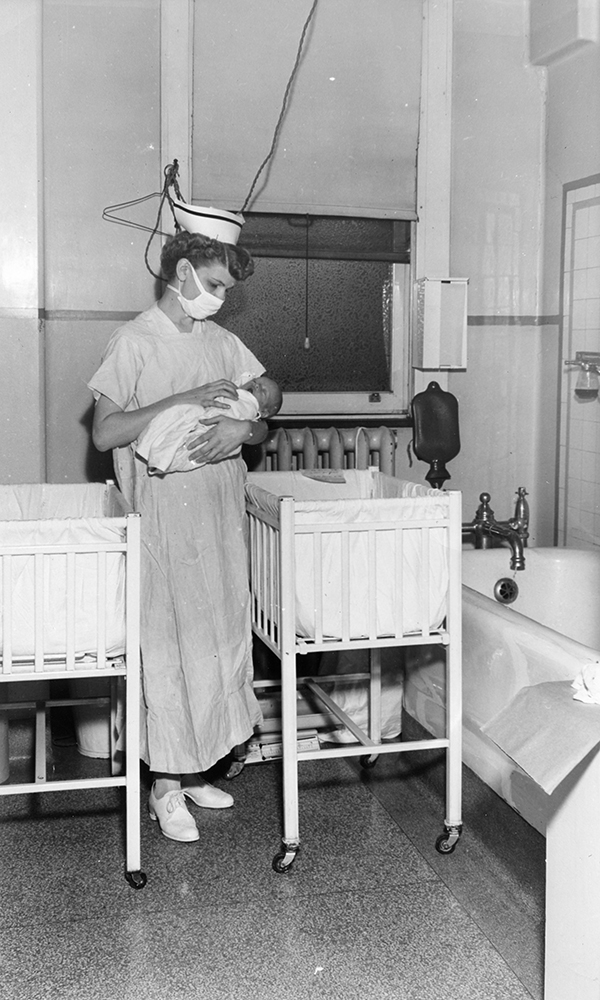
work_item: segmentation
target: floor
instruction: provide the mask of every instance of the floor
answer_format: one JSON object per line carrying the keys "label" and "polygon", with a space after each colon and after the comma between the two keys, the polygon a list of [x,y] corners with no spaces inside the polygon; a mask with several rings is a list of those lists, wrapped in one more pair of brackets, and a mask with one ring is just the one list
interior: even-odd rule
{"label": "floor", "polygon": [[[0,998],[9,1000],[163,1000],[444,1000],[542,1000],[545,840],[465,768],[463,835],[453,855],[439,855],[433,847],[444,821],[444,765],[439,750],[382,757],[371,771],[350,760],[305,762],[300,766],[302,849],[288,874],[275,874],[270,863],[280,844],[280,764],[274,761],[248,766],[233,781],[215,780],[235,796],[235,808],[223,811],[196,810],[201,836],[199,843],[187,846],[166,840],[142,809],[142,858],[149,882],[143,890],[133,891],[123,878],[124,832],[119,789],[0,797]],[[106,763],[82,757],[73,746],[48,741],[56,776],[105,773]],[[28,722],[12,723],[11,750],[13,777],[28,774]],[[54,742],[67,743],[64,715],[53,727]],[[405,719],[404,738],[420,736],[415,724]],[[144,801],[149,778],[144,772]]]}

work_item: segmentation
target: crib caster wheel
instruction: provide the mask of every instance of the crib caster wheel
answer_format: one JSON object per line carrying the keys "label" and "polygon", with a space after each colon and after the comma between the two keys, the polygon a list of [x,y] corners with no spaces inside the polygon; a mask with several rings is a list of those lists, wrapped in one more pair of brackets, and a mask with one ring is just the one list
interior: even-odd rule
{"label": "crib caster wheel", "polygon": [[460,837],[461,829],[458,825],[457,827],[446,827],[445,832],[436,839],[435,846],[437,852],[444,855],[453,853]]}
{"label": "crib caster wheel", "polygon": [[125,876],[126,880],[131,888],[138,890],[144,888],[147,883],[147,877],[145,873],[141,871],[133,871],[131,872],[127,872]]}
{"label": "crib caster wheel", "polygon": [[272,867],[275,872],[281,874],[288,872],[297,855],[299,848],[298,846],[294,847],[283,845],[282,851],[275,856],[272,863]]}
{"label": "crib caster wheel", "polygon": [[360,763],[362,767],[366,769],[370,769],[374,767],[378,760],[379,754],[374,754],[369,756],[364,756],[360,758]]}

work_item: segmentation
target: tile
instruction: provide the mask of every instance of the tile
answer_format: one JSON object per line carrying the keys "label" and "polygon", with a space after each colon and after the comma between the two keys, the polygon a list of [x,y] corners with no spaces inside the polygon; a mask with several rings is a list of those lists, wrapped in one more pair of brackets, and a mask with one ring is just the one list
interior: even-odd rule
{"label": "tile", "polygon": [[[249,766],[232,782],[219,782],[236,797],[233,810],[195,810],[202,838],[197,845],[176,844],[162,837],[144,808],[149,776],[143,769],[142,865],[149,878],[145,889],[133,892],[124,879],[124,826],[120,790],[114,788],[0,798],[0,895],[1,994],[16,1000],[108,1000],[158,1000],[166,997],[184,1000],[442,1000],[540,1000],[544,875],[544,840],[465,768],[464,832],[453,855],[441,857],[434,848],[445,814],[443,753],[432,751],[380,757],[374,769],[366,770],[354,759],[300,763],[300,821],[302,849],[288,874],[275,874],[270,866],[281,837],[281,768],[278,762]],[[81,757],[73,747],[54,747],[54,766],[58,774],[102,774],[107,763]],[[420,734],[406,719],[406,738]]]}
{"label": "tile", "polygon": [[[276,763],[248,766],[236,780],[226,785],[236,800],[232,810],[203,810],[192,808],[202,837],[196,844],[184,845],[167,840],[148,817],[144,798],[142,810],[142,868],[149,877],[144,893],[149,905],[156,909],[166,902],[188,909],[218,900],[237,900],[268,886],[272,895],[289,898],[335,887],[336,891],[425,881],[436,877],[383,807],[363,787],[345,761],[307,762],[300,768],[300,824],[302,848],[288,876],[273,879],[272,861],[281,844],[279,767]],[[22,921],[34,917],[41,907],[48,918],[89,916],[113,906],[116,899],[135,894],[124,880],[124,822],[119,793],[112,789],[13,798],[0,803],[0,853],[11,858],[11,865],[0,868],[0,896],[10,891]],[[0,926],[15,919],[9,911],[0,916]],[[126,898],[123,905],[134,905]]]}
{"label": "tile", "polygon": [[166,910],[153,920],[144,919],[144,893],[136,895],[136,913],[75,921],[47,927],[44,940],[53,942],[49,955],[29,927],[9,941],[3,964],[3,983],[13,1000],[58,996],[63,1000],[103,1000],[113,996],[123,1000],[158,1000],[167,997],[203,1000],[342,1000],[440,1000],[441,996],[464,1000],[531,1000],[531,996],[483,934],[442,884],[402,889],[389,888],[360,892],[323,893],[311,899],[269,901],[255,893],[251,903],[211,903],[184,913]]}

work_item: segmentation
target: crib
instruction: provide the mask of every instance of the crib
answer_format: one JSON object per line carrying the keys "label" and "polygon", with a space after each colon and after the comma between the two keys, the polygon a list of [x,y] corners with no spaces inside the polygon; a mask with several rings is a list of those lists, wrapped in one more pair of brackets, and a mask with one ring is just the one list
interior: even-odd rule
{"label": "crib", "polygon": [[[35,721],[35,781],[0,784],[0,795],[22,794],[116,786],[124,787],[126,814],[126,879],[133,889],[142,889],[148,879],[141,870],[140,843],[139,705],[140,687],[139,615],[140,596],[140,517],[129,509],[113,483],[105,484],[0,486],[0,703],[1,713],[33,708]],[[46,734],[52,708],[69,704],[88,704],[88,699],[50,698],[51,688],[87,678],[107,680],[110,693],[111,773],[105,777],[47,780]],[[125,774],[117,766],[116,705],[125,701]],[[34,692],[33,700],[7,702],[1,695],[12,684]]]}
{"label": "crib", "polygon": [[[372,468],[364,471],[323,469],[249,473],[246,486],[246,503],[249,525],[249,552],[252,630],[281,662],[281,677],[276,681],[256,681],[257,687],[278,683],[281,693],[281,727],[283,786],[283,844],[273,860],[273,869],[280,874],[289,870],[300,849],[298,764],[304,760],[357,755],[365,766],[372,766],[380,754],[444,748],[446,756],[446,812],[443,832],[435,841],[439,853],[452,854],[461,832],[461,493],[445,492],[402,481]],[[409,741],[381,739],[381,654],[382,648],[436,644],[446,647],[446,729],[444,737]],[[304,675],[297,670],[298,656],[349,649],[370,651],[367,672],[343,675],[346,681],[365,680],[369,694],[368,724],[363,729],[338,705],[326,688],[341,677]],[[354,736],[354,742],[342,746],[324,745],[303,750],[298,737],[298,696],[303,689]]]}

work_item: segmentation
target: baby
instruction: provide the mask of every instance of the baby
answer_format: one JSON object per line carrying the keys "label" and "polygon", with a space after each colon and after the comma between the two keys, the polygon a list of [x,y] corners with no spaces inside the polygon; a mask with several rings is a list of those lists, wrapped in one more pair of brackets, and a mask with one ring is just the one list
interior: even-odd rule
{"label": "baby", "polygon": [[[206,463],[190,460],[187,444],[201,432],[204,426],[203,419],[223,415],[240,420],[254,420],[271,417],[278,412],[282,404],[282,393],[275,381],[262,374],[246,382],[239,388],[237,399],[221,398],[230,407],[226,410],[220,407],[195,404],[180,404],[167,409],[152,419],[135,443],[135,449],[138,456],[147,462],[149,475],[195,470]],[[230,455],[236,455],[242,448],[237,448]]]}

